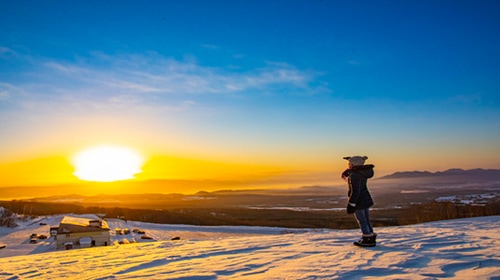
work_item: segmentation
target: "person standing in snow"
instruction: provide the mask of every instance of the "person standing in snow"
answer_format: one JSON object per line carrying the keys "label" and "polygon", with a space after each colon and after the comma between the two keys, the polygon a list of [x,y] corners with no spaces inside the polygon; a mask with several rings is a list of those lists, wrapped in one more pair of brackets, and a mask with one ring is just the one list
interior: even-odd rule
{"label": "person standing in snow", "polygon": [[374,205],[373,200],[367,187],[367,179],[374,177],[374,165],[370,164],[365,165],[365,161],[369,158],[365,156],[354,156],[350,157],[344,157],[344,159],[348,160],[348,168],[343,172],[341,176],[348,184],[349,189],[348,194],[347,214],[354,214],[355,218],[359,225],[362,232],[362,238],[358,241],[354,242],[354,245],[364,247],[372,247],[376,246],[376,233],[374,233],[370,220],[369,213],[369,208]]}

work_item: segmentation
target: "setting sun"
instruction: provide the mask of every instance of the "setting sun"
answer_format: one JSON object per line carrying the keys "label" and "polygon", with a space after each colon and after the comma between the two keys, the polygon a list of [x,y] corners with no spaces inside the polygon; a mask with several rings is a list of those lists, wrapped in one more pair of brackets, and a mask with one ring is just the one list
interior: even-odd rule
{"label": "setting sun", "polygon": [[74,175],[82,180],[104,182],[108,182],[120,180],[125,180],[134,178],[134,175],[140,173],[144,160],[138,153],[128,148],[115,146],[100,146],[87,149],[79,153],[74,157],[73,164],[75,168]]}

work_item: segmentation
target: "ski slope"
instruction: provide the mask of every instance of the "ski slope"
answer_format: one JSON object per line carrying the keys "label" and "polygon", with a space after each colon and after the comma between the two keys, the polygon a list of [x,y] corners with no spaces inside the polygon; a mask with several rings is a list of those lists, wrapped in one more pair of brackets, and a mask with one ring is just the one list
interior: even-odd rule
{"label": "ski slope", "polygon": [[[252,227],[206,227],[183,225],[163,225],[108,219],[111,228],[119,227],[142,228],[155,241],[143,241],[134,232],[128,236],[113,234],[112,239],[117,243],[125,238],[135,243],[102,247],[57,251],[51,239],[35,244],[29,244],[27,236],[35,231],[44,230],[62,217],[46,217],[42,222],[48,224],[40,226],[40,220],[27,223],[15,229],[0,229],[0,243],[8,246],[0,251],[0,279],[442,279],[500,279],[500,216],[442,221],[408,226],[376,228],[379,238],[376,248],[359,248],[351,245],[359,236],[358,230],[293,230],[278,228]],[[181,237],[176,241],[172,241],[172,237]]]}

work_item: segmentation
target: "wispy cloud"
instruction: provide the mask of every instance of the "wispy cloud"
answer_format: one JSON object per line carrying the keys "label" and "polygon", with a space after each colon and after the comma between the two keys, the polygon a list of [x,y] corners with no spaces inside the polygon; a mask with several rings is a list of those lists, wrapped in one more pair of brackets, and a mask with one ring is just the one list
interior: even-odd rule
{"label": "wispy cloud", "polygon": [[[50,102],[63,103],[67,106],[78,108],[86,107],[95,109],[105,106],[123,107],[128,106],[148,106],[157,107],[166,106],[159,101],[174,97],[181,102],[183,108],[197,96],[204,95],[248,95],[255,96],[261,92],[281,94],[295,91],[314,92],[313,84],[315,77],[311,72],[300,70],[293,66],[285,63],[268,63],[259,68],[235,71],[231,69],[205,66],[198,64],[194,61],[182,61],[166,58],[153,53],[146,55],[136,55],[113,57],[100,54],[84,61],[73,62],[57,61],[45,61],[34,66],[39,70],[34,73],[26,74],[26,78],[16,84],[5,84],[0,87],[0,101],[9,99],[13,102],[20,102],[19,106],[34,108],[36,103],[41,108],[49,106]],[[15,89],[22,92],[23,98],[13,99],[11,92]],[[282,89],[276,92],[276,88]]]}
{"label": "wispy cloud", "polygon": [[0,102],[6,100],[10,97],[10,93],[12,90],[13,86],[9,84],[5,83],[0,83]]}
{"label": "wispy cloud", "polygon": [[11,49],[6,47],[0,46],[0,56],[13,55],[17,54],[16,53],[15,51]]}

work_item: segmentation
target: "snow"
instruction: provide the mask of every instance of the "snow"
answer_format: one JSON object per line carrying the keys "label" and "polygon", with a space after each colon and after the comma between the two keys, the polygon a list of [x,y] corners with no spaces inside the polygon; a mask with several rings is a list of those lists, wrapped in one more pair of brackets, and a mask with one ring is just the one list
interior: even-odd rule
{"label": "snow", "polygon": [[[86,218],[71,216],[65,216],[62,220],[61,222],[65,224],[78,225],[76,226],[84,227],[88,227],[91,225],[91,221],[97,221],[101,220],[96,216],[91,218]],[[103,225],[100,227],[107,228],[108,228],[108,226],[105,221],[103,221]]]}
{"label": "snow", "polygon": [[434,200],[437,202],[452,202],[456,204],[475,205],[483,205],[487,204],[487,200],[495,199],[498,195],[497,193],[489,193],[485,194],[470,194],[458,196],[449,196],[439,197]]}
{"label": "snow", "polygon": [[458,198],[455,196],[447,196],[443,197],[440,197],[434,200],[437,202],[449,202],[454,200]]}
{"label": "snow", "polygon": [[339,208],[321,208],[301,207],[263,207],[249,206],[245,208],[251,209],[264,210],[287,210],[301,212],[321,211],[345,211],[345,207]]}
{"label": "snow", "polygon": [[[51,226],[56,226],[62,217],[54,216],[41,220],[48,225],[41,225],[39,220],[26,223],[15,229],[0,228],[0,244],[6,244],[6,248],[0,250],[0,279],[247,279],[437,279],[442,278],[465,279],[500,279],[500,216],[494,216],[443,221],[408,226],[376,228],[378,235],[377,248],[359,248],[351,245],[360,235],[359,230],[304,230],[258,227],[219,227],[152,224],[114,219],[107,219],[114,242],[126,238],[130,244],[69,250],[56,250],[52,238],[29,245],[29,235],[33,233],[46,234]],[[156,241],[142,241],[139,234],[131,230],[139,227]],[[132,233],[122,235],[115,233],[116,228],[128,228]],[[172,241],[172,237],[180,237],[179,241]]]}

